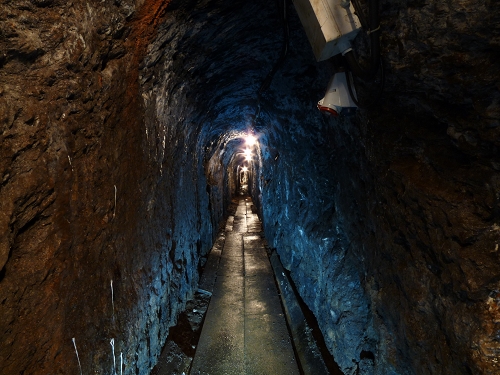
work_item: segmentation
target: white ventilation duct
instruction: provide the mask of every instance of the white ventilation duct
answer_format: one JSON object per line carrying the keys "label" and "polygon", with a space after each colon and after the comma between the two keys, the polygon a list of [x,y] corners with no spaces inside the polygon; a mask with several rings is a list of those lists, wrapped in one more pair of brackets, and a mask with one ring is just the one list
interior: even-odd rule
{"label": "white ventilation duct", "polygon": [[354,8],[350,1],[334,0],[293,0],[293,2],[310,43],[317,61],[322,61],[340,53],[344,52],[350,48],[350,42],[354,39],[361,28],[361,24],[358,18],[354,13]]}

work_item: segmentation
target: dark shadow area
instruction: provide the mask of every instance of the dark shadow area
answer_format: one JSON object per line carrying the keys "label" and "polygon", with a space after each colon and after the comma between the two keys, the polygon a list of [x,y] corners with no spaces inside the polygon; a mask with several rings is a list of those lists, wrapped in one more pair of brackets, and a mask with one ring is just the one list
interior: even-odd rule
{"label": "dark shadow area", "polygon": [[179,315],[177,324],[169,329],[169,334],[168,339],[163,349],[157,365],[151,370],[151,375],[162,375],[179,374],[184,372],[187,374],[198,343],[205,315],[210,299],[209,295],[197,292],[192,300],[189,300],[186,304],[186,309]]}
{"label": "dark shadow area", "polygon": [[[304,302],[299,293],[293,281],[291,281],[291,285],[294,292],[299,303],[301,309],[306,319],[308,326],[312,330],[312,334],[316,342],[317,346],[328,369],[330,375],[344,375],[344,374],[339,367],[331,353],[329,352],[322,334],[318,323],[316,318],[312,312]],[[290,281],[292,279],[289,271],[285,269],[285,271]],[[272,252],[268,249],[268,255]]]}

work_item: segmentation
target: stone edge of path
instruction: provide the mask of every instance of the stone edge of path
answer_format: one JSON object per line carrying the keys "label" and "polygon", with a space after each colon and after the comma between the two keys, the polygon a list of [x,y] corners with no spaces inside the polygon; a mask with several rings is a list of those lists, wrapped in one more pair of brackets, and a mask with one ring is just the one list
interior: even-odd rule
{"label": "stone edge of path", "polygon": [[309,327],[290,282],[277,254],[274,250],[270,257],[270,261],[273,269],[280,293],[280,297],[283,305],[285,314],[291,333],[295,348],[301,368],[305,375],[314,375],[329,374],[328,370]]}

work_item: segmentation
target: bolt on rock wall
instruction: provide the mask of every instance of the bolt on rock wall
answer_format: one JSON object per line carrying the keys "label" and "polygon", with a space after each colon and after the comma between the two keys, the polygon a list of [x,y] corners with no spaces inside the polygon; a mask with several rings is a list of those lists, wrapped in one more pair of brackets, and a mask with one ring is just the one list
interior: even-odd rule
{"label": "bolt on rock wall", "polygon": [[147,374],[155,363],[168,332],[197,282],[199,257],[208,251],[213,236],[204,177],[200,170],[197,153],[186,152],[185,146],[197,141],[187,127],[174,128],[161,112],[142,99],[138,75],[139,65],[168,2],[143,1],[63,2],[57,1],[3,1],[1,14],[0,101],[1,144],[0,153],[0,337],[0,374],[62,374],[91,372],[110,374],[123,370],[125,374]]}

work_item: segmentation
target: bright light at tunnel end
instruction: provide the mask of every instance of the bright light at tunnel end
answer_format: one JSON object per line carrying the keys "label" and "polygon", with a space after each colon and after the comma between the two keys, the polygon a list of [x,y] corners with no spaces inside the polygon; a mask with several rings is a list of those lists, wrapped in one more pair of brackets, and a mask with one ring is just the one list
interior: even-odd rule
{"label": "bright light at tunnel end", "polygon": [[250,134],[249,134],[245,136],[245,142],[247,146],[251,147],[255,145],[257,141],[257,138],[254,136]]}
{"label": "bright light at tunnel end", "polygon": [[248,148],[246,148],[244,152],[246,162],[247,161],[251,161],[252,159],[253,153],[252,155],[252,150]]}

